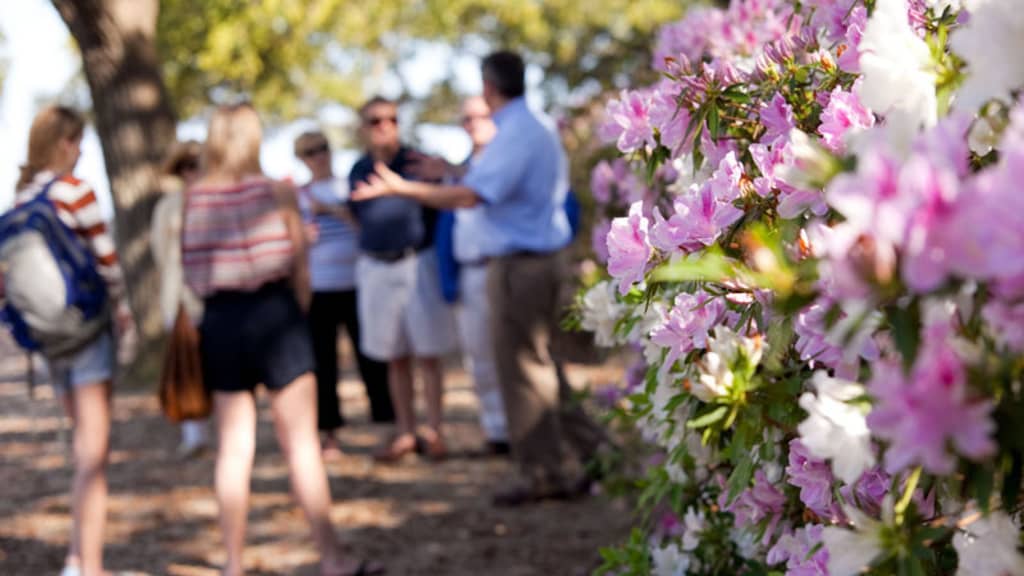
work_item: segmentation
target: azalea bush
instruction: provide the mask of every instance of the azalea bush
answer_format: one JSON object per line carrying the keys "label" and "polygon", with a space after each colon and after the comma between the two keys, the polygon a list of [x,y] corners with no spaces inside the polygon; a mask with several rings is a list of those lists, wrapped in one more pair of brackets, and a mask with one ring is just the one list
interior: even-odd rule
{"label": "azalea bush", "polygon": [[656,85],[625,90],[609,104],[601,133],[621,157],[596,166],[590,187],[605,219],[595,228],[595,251],[607,264],[608,277],[585,291],[577,302],[582,323],[602,345],[633,348],[638,360],[613,411],[657,449],[640,482],[638,526],[629,541],[606,551],[602,574],[958,574],[986,576],[1024,573],[1019,524],[1024,450],[1024,118],[1024,6],[1017,0],[734,0],[727,9],[700,8],[660,31],[653,61],[662,78]]}

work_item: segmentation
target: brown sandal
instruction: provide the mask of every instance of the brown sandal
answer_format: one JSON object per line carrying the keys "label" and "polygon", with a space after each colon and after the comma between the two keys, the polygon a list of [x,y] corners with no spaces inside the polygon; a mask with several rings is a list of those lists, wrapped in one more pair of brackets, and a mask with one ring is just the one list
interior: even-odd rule
{"label": "brown sandal", "polygon": [[427,429],[427,434],[421,434],[417,436],[418,450],[433,461],[440,461],[446,459],[448,455],[448,451],[443,436],[433,429]]}
{"label": "brown sandal", "polygon": [[374,460],[384,463],[391,463],[399,461],[406,456],[415,452],[417,447],[417,443],[416,436],[407,435],[399,435],[391,439],[383,446],[374,452],[373,456]]}

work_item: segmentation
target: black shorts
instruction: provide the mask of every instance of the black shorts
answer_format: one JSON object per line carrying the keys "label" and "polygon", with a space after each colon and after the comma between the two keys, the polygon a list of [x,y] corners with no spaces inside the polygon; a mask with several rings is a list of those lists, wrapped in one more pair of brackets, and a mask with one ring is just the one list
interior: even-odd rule
{"label": "black shorts", "polygon": [[264,286],[255,292],[219,292],[205,299],[205,312],[199,329],[203,376],[206,387],[212,391],[230,392],[251,391],[261,382],[271,391],[280,390],[300,376],[314,369],[314,360],[308,326],[289,285],[284,282],[276,282]]}

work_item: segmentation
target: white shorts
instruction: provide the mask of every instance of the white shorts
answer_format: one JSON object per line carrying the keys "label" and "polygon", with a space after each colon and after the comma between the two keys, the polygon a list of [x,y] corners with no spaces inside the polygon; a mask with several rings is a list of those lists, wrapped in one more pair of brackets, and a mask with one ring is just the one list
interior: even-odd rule
{"label": "white shorts", "polygon": [[360,256],[356,267],[360,332],[360,343],[365,355],[378,361],[387,361],[410,356],[423,358],[443,356],[453,351],[457,346],[454,314],[451,307],[442,297],[436,252],[426,249],[414,256],[409,256],[394,262],[386,262],[366,256]]}
{"label": "white shorts", "polygon": [[57,393],[66,393],[75,388],[112,380],[114,375],[115,359],[115,353],[112,333],[108,332],[103,333],[92,343],[72,357],[48,361],[50,379]]}

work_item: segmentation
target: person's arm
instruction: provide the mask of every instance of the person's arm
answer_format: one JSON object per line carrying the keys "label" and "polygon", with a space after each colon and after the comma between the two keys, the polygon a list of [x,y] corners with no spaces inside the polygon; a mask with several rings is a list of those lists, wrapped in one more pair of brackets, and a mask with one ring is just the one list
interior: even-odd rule
{"label": "person's arm", "polygon": [[304,224],[297,204],[295,188],[290,184],[285,182],[274,182],[274,193],[277,198],[288,232],[294,251],[293,271],[290,279],[299,305],[304,313],[308,312],[312,297],[311,285],[308,260],[308,245],[306,239]]}
{"label": "person's arm", "polygon": [[398,196],[412,199],[424,205],[439,209],[452,209],[473,207],[482,201],[473,189],[460,185],[440,185],[404,179],[382,163],[376,163],[376,173],[370,175],[366,182],[359,183],[352,192],[352,199],[357,202],[385,196]]}
{"label": "person's arm", "polygon": [[314,199],[311,199],[312,210],[314,214],[331,216],[340,220],[343,222],[352,226],[357,226],[358,223],[351,211],[344,203],[334,205],[319,202]]}
{"label": "person's arm", "polygon": [[[110,300],[113,305],[114,318],[119,342],[118,357],[122,363],[130,362],[134,356],[137,338],[137,328],[128,300],[123,271],[121,267],[113,238],[105,221],[94,191],[84,182],[62,182],[60,197],[51,197],[54,203],[70,214],[74,221],[75,232],[82,236],[96,260],[97,270],[105,282]],[[71,197],[64,193],[71,190]]]}

